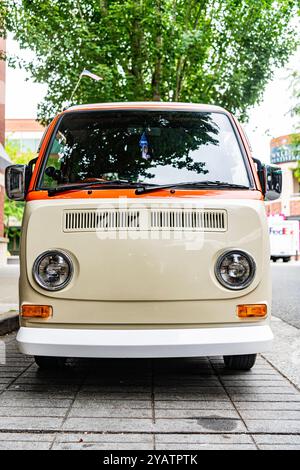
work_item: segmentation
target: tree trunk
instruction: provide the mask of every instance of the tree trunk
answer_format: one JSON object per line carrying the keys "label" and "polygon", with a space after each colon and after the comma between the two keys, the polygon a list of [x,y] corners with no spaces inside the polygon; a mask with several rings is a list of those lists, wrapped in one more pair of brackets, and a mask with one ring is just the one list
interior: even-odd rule
{"label": "tree trunk", "polygon": [[152,82],[151,86],[152,90],[152,99],[155,101],[161,101],[161,84],[162,62],[162,48],[163,44],[162,29],[162,15],[161,0],[156,0],[156,19],[157,17],[156,26],[156,36],[155,40],[156,54],[156,58],[154,67],[154,71],[152,77]]}
{"label": "tree trunk", "polygon": [[152,78],[152,99],[155,101],[160,101],[161,99],[161,93],[160,89],[161,83],[162,59],[161,49],[162,45],[162,36],[158,35],[156,39],[157,55],[154,72]]}

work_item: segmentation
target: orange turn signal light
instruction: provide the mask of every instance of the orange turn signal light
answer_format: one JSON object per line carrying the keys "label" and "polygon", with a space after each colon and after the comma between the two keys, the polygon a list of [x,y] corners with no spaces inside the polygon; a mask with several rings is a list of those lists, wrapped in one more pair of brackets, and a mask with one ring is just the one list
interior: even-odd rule
{"label": "orange turn signal light", "polygon": [[244,305],[238,305],[237,308],[237,314],[239,318],[260,317],[265,317],[267,314],[267,305],[265,304],[248,304]]}
{"label": "orange turn signal light", "polygon": [[23,304],[21,313],[22,317],[32,317],[47,318],[51,316],[52,316],[52,308],[51,306],[43,305],[24,305]]}

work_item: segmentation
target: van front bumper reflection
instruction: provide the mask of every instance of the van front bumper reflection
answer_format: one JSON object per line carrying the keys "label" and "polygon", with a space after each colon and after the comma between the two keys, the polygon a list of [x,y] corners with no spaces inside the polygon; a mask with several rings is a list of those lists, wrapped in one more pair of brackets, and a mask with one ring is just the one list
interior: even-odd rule
{"label": "van front bumper reflection", "polygon": [[190,357],[249,354],[262,352],[269,349],[273,339],[273,335],[269,325],[245,325],[232,327],[176,329],[106,329],[100,330],[21,327],[16,338],[21,352],[25,354],[47,356],[109,358],[149,358],[172,357]]}

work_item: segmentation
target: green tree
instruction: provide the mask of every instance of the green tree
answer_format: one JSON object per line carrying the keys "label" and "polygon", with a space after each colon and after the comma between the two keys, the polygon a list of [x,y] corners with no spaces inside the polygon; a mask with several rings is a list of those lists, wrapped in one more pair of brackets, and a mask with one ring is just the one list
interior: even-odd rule
{"label": "green tree", "polygon": [[189,101],[219,104],[238,114],[242,120],[246,118],[247,108],[258,101],[276,66],[283,66],[296,44],[296,33],[289,21],[297,11],[298,0],[65,0],[2,0],[0,27],[3,31],[11,31],[22,47],[28,47],[36,53],[36,60],[25,65],[36,82],[48,83],[48,94],[39,107],[39,117],[45,124],[70,96],[81,71],[86,68],[103,77],[103,81],[93,83],[85,77],[74,96],[74,101],[83,103],[107,101],[140,100]]}
{"label": "green tree", "polygon": [[295,176],[298,180],[300,182],[300,72],[297,70],[292,73],[291,79],[292,77],[292,85],[291,83],[293,98],[295,99],[295,103],[291,111],[292,116],[299,117],[299,122],[297,126],[296,124],[296,129],[299,133],[292,136],[292,144],[294,148],[294,153],[298,159],[298,165],[294,172]]}
{"label": "green tree", "polygon": [[297,167],[294,171],[294,175],[298,180],[300,184],[300,133],[298,134],[294,134],[292,140],[292,144],[294,147],[294,153],[298,159],[298,163]]}
{"label": "green tree", "polygon": [[[10,158],[13,163],[18,164],[27,164],[31,159],[35,157],[35,153],[30,151],[20,152],[18,146],[14,141],[7,140],[5,145],[5,149]],[[24,206],[25,203],[21,201],[11,201],[5,195],[4,208],[4,222],[6,226],[10,217],[15,217],[19,221],[21,221],[23,216]]]}
{"label": "green tree", "polygon": [[[300,70],[297,70],[292,73],[291,78],[292,80],[291,85],[293,97],[295,101],[295,102],[292,108],[291,112],[293,116],[299,116],[300,119]],[[299,123],[297,127],[300,131],[300,120],[299,118]]]}

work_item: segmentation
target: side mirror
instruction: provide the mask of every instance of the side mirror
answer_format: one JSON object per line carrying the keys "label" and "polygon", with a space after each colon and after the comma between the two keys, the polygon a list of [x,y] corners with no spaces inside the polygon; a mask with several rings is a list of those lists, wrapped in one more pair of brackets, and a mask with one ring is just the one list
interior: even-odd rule
{"label": "side mirror", "polygon": [[253,159],[257,166],[257,171],[263,194],[266,200],[275,200],[279,198],[281,194],[282,188],[282,171],[280,167],[273,165],[264,165],[261,161],[257,159]]}
{"label": "side mirror", "polygon": [[263,195],[265,196],[267,188],[267,183],[266,176],[265,165],[258,159],[253,158],[253,160],[255,163],[257,167],[257,172],[261,187]]}
{"label": "side mirror", "polygon": [[11,165],[6,168],[5,175],[5,187],[8,198],[12,200],[20,201],[25,199],[26,194],[27,190],[26,185],[27,187],[27,173],[28,173],[26,165],[16,164],[18,165]]}
{"label": "side mirror", "polygon": [[267,165],[265,166],[266,178],[266,187],[265,200],[269,200],[270,201],[278,199],[280,197],[282,189],[282,171],[280,167],[273,165]]}
{"label": "side mirror", "polygon": [[45,171],[45,174],[52,179],[58,182],[62,181],[61,180],[62,174],[61,176],[61,171],[56,169],[55,167],[51,166],[49,167],[47,167]]}

